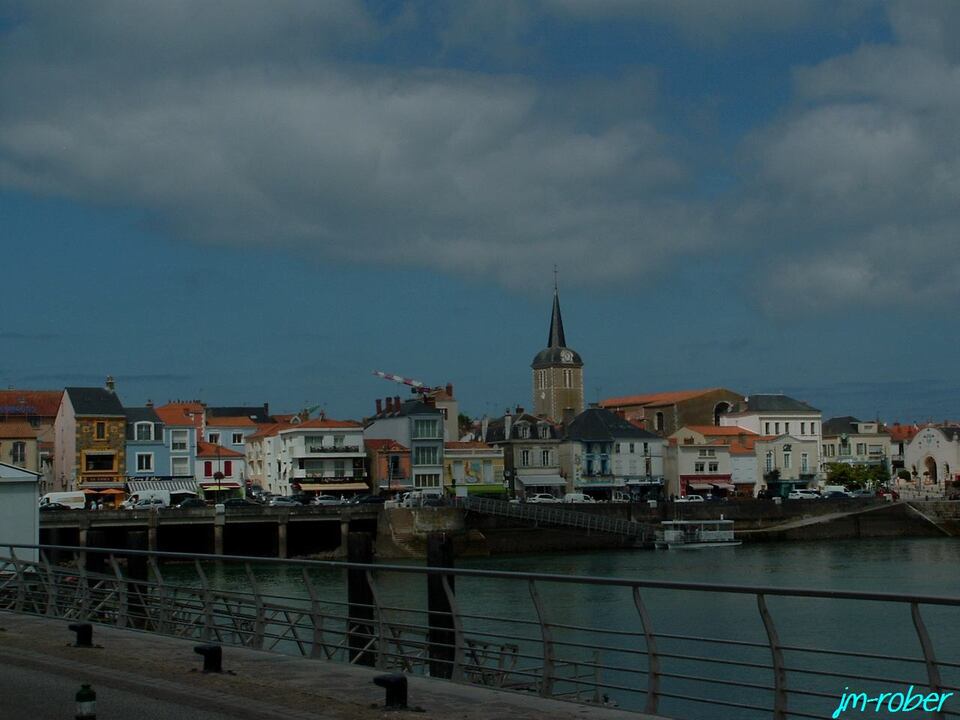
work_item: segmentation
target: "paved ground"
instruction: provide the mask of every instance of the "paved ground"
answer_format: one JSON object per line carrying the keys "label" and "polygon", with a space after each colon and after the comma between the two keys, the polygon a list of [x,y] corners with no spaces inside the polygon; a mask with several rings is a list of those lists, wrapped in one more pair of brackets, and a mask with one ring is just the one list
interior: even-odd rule
{"label": "paved ground", "polygon": [[[66,621],[0,613],[0,716],[13,719],[68,720],[74,717],[74,696],[83,681],[91,684],[97,693],[97,720],[127,719],[144,720],[179,718],[188,713],[191,720],[261,719],[294,720],[319,718],[363,720],[383,717],[383,690],[372,683],[375,670],[225,646],[224,667],[228,675],[201,674],[202,659],[193,652],[194,642],[104,627],[94,626],[94,642],[103,647],[90,649],[72,648],[73,634],[68,632]],[[649,720],[653,717],[600,707],[546,700],[532,696],[411,676],[409,698],[411,706],[421,709],[388,713],[389,720],[420,719],[494,720],[548,718],[555,720]]]}

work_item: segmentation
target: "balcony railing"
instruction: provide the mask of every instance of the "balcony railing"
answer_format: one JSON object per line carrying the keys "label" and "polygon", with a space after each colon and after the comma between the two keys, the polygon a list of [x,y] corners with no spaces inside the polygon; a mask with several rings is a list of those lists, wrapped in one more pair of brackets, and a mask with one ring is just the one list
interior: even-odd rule
{"label": "balcony railing", "polygon": [[359,445],[328,446],[329,445],[310,445],[305,448],[306,452],[312,454],[354,453],[359,453],[360,449]]}

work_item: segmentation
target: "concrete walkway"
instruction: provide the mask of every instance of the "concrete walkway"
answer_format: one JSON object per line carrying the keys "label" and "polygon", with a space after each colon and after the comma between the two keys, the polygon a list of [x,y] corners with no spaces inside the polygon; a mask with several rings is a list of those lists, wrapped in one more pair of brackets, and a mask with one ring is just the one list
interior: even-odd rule
{"label": "concrete walkway", "polygon": [[[90,649],[74,648],[67,621],[0,613],[0,697],[4,698],[0,716],[12,718],[42,718],[46,720],[68,720],[74,716],[74,695],[82,682],[91,684],[97,693],[97,720],[127,719],[148,720],[179,717],[189,713],[190,720],[262,719],[293,720],[321,718],[356,720],[383,718],[384,691],[371,682],[377,670],[227,646],[223,649],[225,675],[202,674],[202,658],[193,652],[195,642],[94,625],[94,643],[101,647]],[[409,677],[409,700],[412,710],[385,713],[391,720],[416,719],[501,720],[548,718],[552,720],[659,720],[651,716],[608,708],[548,700],[529,695],[416,677]]]}

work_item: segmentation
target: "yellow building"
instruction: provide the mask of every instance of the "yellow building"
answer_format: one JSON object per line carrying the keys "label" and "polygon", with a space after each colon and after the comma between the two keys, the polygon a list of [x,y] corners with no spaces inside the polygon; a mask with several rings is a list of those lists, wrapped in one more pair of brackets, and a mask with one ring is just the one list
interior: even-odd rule
{"label": "yellow building", "polygon": [[445,442],[444,447],[444,485],[447,493],[455,496],[480,495],[502,496],[507,492],[504,483],[504,463],[503,450],[480,442]]}
{"label": "yellow building", "polygon": [[55,458],[54,471],[58,481],[66,487],[76,489],[123,489],[125,481],[125,468],[126,417],[122,406],[114,391],[112,378],[108,378],[107,388],[87,388],[69,387],[65,390],[55,424]]}

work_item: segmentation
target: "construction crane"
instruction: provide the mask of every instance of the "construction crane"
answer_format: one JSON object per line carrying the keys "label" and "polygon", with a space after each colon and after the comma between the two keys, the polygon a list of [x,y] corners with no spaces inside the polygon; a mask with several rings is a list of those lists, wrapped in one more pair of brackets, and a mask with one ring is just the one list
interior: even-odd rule
{"label": "construction crane", "polygon": [[378,370],[373,370],[374,375],[390,381],[409,386],[412,394],[419,394],[424,397],[436,392],[445,389],[441,386],[433,387],[426,386],[423,382],[413,379],[406,378],[398,375],[386,373]]}

